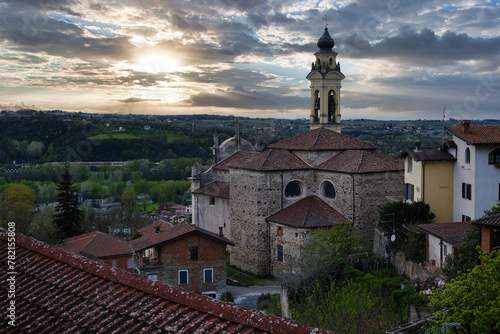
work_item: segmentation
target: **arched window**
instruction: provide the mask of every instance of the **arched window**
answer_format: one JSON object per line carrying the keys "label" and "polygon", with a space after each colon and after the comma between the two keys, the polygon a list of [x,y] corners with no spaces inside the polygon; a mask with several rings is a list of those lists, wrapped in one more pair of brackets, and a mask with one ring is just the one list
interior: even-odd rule
{"label": "arched window", "polygon": [[489,153],[488,159],[488,163],[491,164],[499,164],[500,162],[500,149],[497,149]]}
{"label": "arched window", "polygon": [[468,148],[466,148],[465,153],[465,163],[469,164],[470,162],[470,149]]}
{"label": "arched window", "polygon": [[285,188],[285,197],[298,197],[302,195],[302,187],[299,181],[293,181],[289,183],[288,183],[286,187]]}
{"label": "arched window", "polygon": [[322,183],[321,188],[322,188],[321,191],[324,196],[328,198],[334,199],[336,196],[336,191],[334,186],[332,182],[328,181],[326,181]]}

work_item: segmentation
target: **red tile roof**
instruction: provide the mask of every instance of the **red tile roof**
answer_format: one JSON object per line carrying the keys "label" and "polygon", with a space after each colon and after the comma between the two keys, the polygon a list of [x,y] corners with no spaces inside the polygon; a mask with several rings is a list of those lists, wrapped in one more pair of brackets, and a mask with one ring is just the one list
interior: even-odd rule
{"label": "red tile roof", "polygon": [[160,229],[160,230],[164,230],[173,227],[174,225],[161,219],[159,219],[153,223],[137,230],[138,233],[142,236],[153,234],[156,232],[157,227],[161,228]]}
{"label": "red tile roof", "polygon": [[230,187],[229,183],[222,182],[218,181],[215,181],[211,183],[198,189],[193,192],[195,194],[199,194],[229,199],[230,191]]}
{"label": "red tile roof", "polygon": [[133,254],[133,251],[126,240],[120,238],[109,234],[97,231],[94,231],[89,233],[66,239],[58,246],[70,252],[88,254],[99,258],[123,255],[129,255]]}
{"label": "red tile roof", "polygon": [[162,230],[158,233],[149,234],[137,239],[133,240],[129,242],[134,251],[138,251],[146,249],[154,246],[175,240],[195,234],[202,235],[220,242],[225,244],[234,245],[230,240],[224,237],[219,235],[189,224],[185,223],[181,223],[170,228]]}
{"label": "red tile roof", "polygon": [[330,226],[337,224],[349,223],[350,221],[333,208],[316,196],[311,195],[306,197],[270,216],[265,220],[272,222],[299,228],[310,228],[326,226]]}
{"label": "red tile roof", "polygon": [[307,169],[311,168],[306,163],[292,152],[284,150],[274,150],[272,149],[267,151],[249,154],[246,158],[233,161],[227,164],[227,168],[237,168],[250,170],[267,171],[294,170]]}
{"label": "red tile roof", "polygon": [[478,219],[472,222],[473,224],[478,225],[487,226],[500,227],[500,214],[495,214],[497,215],[493,215]]}
{"label": "red tile roof", "polygon": [[476,145],[483,144],[500,144],[500,125],[481,125],[477,126],[470,126],[470,133],[464,133],[463,126],[449,126],[445,128],[449,133],[467,142],[467,143]]}
{"label": "red tile roof", "polygon": [[225,170],[229,170],[227,166],[229,164],[234,162],[235,163],[242,161],[243,161],[248,157],[255,153],[256,152],[243,151],[239,151],[225,159],[214,167],[214,169]]}
{"label": "red tile roof", "polygon": [[424,231],[444,240],[448,242],[457,247],[461,245],[465,237],[470,230],[471,226],[470,222],[453,222],[449,223],[439,223],[425,224],[417,225],[417,227]]}
{"label": "red tile roof", "polygon": [[[118,333],[122,334],[173,333],[332,333],[326,330],[311,328],[292,320],[273,316],[261,311],[249,310],[232,303],[227,303],[148,279],[140,275],[134,274],[96,262],[81,256],[16,233],[16,253],[15,270],[16,288],[15,307],[16,313],[15,328],[7,324],[8,288],[0,289],[0,318],[0,333],[33,333],[42,334],[75,333]],[[8,249],[7,234],[4,229],[0,229],[0,262],[2,268],[7,268]],[[8,270],[1,270],[0,275],[1,282],[5,282],[11,275]]]}
{"label": "red tile roof", "polygon": [[270,145],[269,148],[304,151],[314,151],[337,150],[355,150],[359,149],[368,150],[373,150],[376,148],[372,145],[325,128],[319,128],[278,142]]}
{"label": "red tile roof", "polygon": [[371,173],[393,171],[400,171],[404,170],[404,162],[389,154],[376,150],[371,151],[357,150],[348,150],[338,154],[316,167],[316,169],[336,172],[353,173]]}

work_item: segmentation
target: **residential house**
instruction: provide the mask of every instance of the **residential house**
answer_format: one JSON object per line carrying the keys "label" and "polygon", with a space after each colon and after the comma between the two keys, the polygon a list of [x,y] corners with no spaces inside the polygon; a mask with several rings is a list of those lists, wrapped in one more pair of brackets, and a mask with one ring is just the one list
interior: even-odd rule
{"label": "residential house", "polygon": [[[7,269],[11,243],[15,243],[16,254],[15,269],[0,271],[1,282],[9,282],[13,274],[15,278],[15,299],[10,296],[11,291],[7,287],[0,290],[0,318],[0,333],[15,333],[59,334],[66,333],[177,333],[181,334],[200,333],[210,334],[221,333],[239,333],[260,334],[267,333],[286,334],[290,333],[303,334],[309,333],[322,334],[333,333],[327,330],[309,327],[290,319],[276,317],[262,311],[250,310],[232,303],[224,302],[178,288],[109,266],[16,233],[13,242],[5,229],[0,229],[0,266]],[[15,310],[12,314],[9,307]]]}
{"label": "residential house", "polygon": [[443,268],[446,264],[445,260],[447,255],[455,256],[458,247],[462,245],[464,239],[471,229],[471,222],[449,222],[447,223],[434,223],[417,225],[418,228],[425,232],[427,236],[426,249],[426,260],[433,265],[439,268]]}
{"label": "residential house", "polygon": [[489,254],[494,250],[500,250],[500,214],[490,216],[486,217],[473,221],[472,224],[479,226],[481,229],[481,249]]}
{"label": "residential house", "polygon": [[198,227],[183,223],[167,228],[165,223],[162,227],[155,226],[155,233],[149,233],[140,238],[129,241],[134,251],[137,268],[140,274],[154,281],[159,281],[174,286],[179,286],[188,290],[209,295],[215,297],[226,289],[226,245],[235,245],[222,235],[209,232]]}
{"label": "residential house", "polygon": [[445,127],[446,131],[453,135],[453,140],[456,144],[456,159],[453,177],[454,182],[453,197],[453,221],[467,221],[477,219],[483,216],[485,211],[489,209],[500,201],[500,126],[473,126],[469,120],[463,120],[461,126],[455,126]]}
{"label": "residential house", "polygon": [[405,200],[409,202],[420,201],[429,204],[431,211],[436,215],[435,222],[440,223],[448,222],[452,221],[453,215],[453,171],[456,158],[448,150],[456,146],[453,142],[447,143],[445,147],[421,147],[418,141],[415,146],[407,149],[398,154],[399,158],[404,159],[405,165],[404,181],[405,183]]}
{"label": "residential house", "polygon": [[105,233],[96,231],[66,239],[59,245],[59,247],[68,251],[92,258],[100,259],[108,265],[114,268],[120,268],[130,272],[134,272],[135,264],[134,266],[133,251],[127,241],[118,237]]}
{"label": "residential house", "polygon": [[[403,163],[392,156],[378,150],[372,145],[341,134],[340,101],[341,81],[344,77],[336,60],[337,53],[332,50],[334,42],[327,29],[318,41],[319,51],[315,53],[315,60],[307,77],[311,83],[310,131],[270,145],[268,151],[258,152],[258,145],[254,146],[240,136],[238,123],[236,123],[235,136],[225,141],[222,145],[218,145],[218,136],[214,136],[214,162],[210,169],[202,173],[194,167],[191,179],[192,185],[193,223],[216,234],[221,229],[237,246],[230,248],[230,259],[232,264],[258,274],[269,274],[275,270],[271,267],[281,255],[271,240],[270,217],[310,196],[316,197],[314,203],[323,202],[341,216],[355,223],[366,247],[372,247],[376,222],[378,218],[378,207],[388,202],[388,196],[403,196]],[[336,221],[325,221],[318,224],[331,225]],[[300,226],[301,222],[297,221],[290,225]],[[292,245],[294,241],[288,239],[287,244]],[[318,211],[310,214],[322,216]],[[314,205],[313,209],[323,207]],[[293,239],[296,233],[291,233]]]}

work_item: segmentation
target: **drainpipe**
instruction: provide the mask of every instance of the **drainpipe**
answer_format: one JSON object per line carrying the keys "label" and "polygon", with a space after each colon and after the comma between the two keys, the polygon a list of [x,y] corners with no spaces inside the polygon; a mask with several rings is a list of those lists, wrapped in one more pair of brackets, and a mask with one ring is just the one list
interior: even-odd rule
{"label": "drainpipe", "polygon": [[283,185],[284,187],[284,181],[283,172],[279,173],[281,174],[281,210],[283,209],[284,201],[284,190]]}
{"label": "drainpipe", "polygon": [[353,224],[355,221],[355,183],[355,179],[353,174],[350,174],[350,175],[352,179],[352,218]]}
{"label": "drainpipe", "polygon": [[424,161],[422,165],[422,202],[426,203],[425,202],[425,167],[427,163],[427,161]]}

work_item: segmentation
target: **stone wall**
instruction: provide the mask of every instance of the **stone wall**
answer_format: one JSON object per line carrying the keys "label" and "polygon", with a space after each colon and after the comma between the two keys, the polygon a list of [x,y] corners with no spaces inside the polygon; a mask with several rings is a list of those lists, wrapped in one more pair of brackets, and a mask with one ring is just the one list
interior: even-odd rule
{"label": "stone wall", "polygon": [[[285,268],[295,268],[296,264],[300,261],[301,251],[301,247],[304,243],[308,232],[303,229],[299,229],[274,223],[269,223],[271,246],[270,252],[271,270],[271,275],[276,276],[279,272]],[[283,261],[278,261],[278,245],[283,246]]]}

